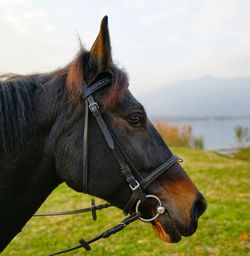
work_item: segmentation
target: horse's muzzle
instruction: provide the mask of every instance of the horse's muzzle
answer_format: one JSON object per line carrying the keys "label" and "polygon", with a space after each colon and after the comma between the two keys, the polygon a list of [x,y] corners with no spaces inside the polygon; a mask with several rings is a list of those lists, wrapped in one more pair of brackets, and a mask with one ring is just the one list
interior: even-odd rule
{"label": "horse's muzzle", "polygon": [[181,236],[190,236],[196,232],[198,225],[198,220],[200,216],[204,213],[207,207],[207,205],[206,201],[201,193],[198,193],[196,198],[192,206],[190,211],[190,215],[188,224],[184,224],[183,222],[180,222],[173,216],[168,212],[168,208],[165,204],[166,212],[153,221],[152,220],[153,227],[155,231],[157,236],[162,240],[166,242],[175,243],[180,241],[181,240]]}

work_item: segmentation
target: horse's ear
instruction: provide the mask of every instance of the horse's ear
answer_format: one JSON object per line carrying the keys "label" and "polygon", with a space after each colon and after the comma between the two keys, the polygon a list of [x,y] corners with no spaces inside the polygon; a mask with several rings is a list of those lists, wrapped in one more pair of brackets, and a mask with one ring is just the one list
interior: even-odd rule
{"label": "horse's ear", "polygon": [[98,62],[100,68],[103,69],[108,66],[112,62],[111,49],[110,39],[108,27],[108,18],[106,15],[102,20],[99,33],[94,43],[91,48],[90,52],[90,56],[96,58]]}

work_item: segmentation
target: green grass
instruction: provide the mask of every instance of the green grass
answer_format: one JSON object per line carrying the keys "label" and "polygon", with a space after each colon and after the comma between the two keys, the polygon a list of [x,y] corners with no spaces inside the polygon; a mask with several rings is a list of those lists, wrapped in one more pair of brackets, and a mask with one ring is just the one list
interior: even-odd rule
{"label": "green grass", "polygon": [[235,157],[243,160],[250,160],[250,147],[247,147],[243,148],[236,153],[235,152]]}
{"label": "green grass", "polygon": [[[86,255],[96,256],[109,255],[149,256],[166,255],[190,256],[203,255],[250,255],[250,244],[245,235],[250,233],[250,162],[221,156],[211,153],[195,150],[174,148],[174,151],[185,160],[183,166],[196,185],[204,194],[208,202],[208,208],[205,214],[200,218],[198,231],[191,237],[183,238],[179,244],[166,244],[156,238],[150,225],[138,221],[130,226],[120,233],[108,239],[93,244],[91,252],[86,252],[82,249],[65,255]],[[119,209],[111,208],[98,213],[98,218],[96,222],[91,221],[90,214],[85,214],[63,217],[52,217],[34,218],[24,227],[22,232],[12,242],[2,254],[3,256],[44,255],[78,244],[79,237],[88,239],[116,224],[124,217]],[[79,194],[70,189],[66,185],[62,185],[54,191],[41,208],[39,212],[74,209],[89,205],[90,197]]]}

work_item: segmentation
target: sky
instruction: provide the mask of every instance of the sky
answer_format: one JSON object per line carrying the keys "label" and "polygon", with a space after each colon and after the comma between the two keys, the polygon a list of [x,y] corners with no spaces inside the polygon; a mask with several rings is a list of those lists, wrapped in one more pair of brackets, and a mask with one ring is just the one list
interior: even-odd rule
{"label": "sky", "polygon": [[70,0],[0,0],[0,73],[11,72],[24,74],[34,72],[43,72],[50,71],[63,66],[72,60],[79,48],[78,34],[87,50],[89,49],[97,36],[101,19],[105,15],[109,15],[109,24],[113,56],[114,61],[121,67],[126,69],[130,78],[130,87],[133,92],[140,93],[171,84],[175,81],[196,78],[204,76],[228,77],[250,76],[250,0],[126,0],[122,1],[112,0]]}

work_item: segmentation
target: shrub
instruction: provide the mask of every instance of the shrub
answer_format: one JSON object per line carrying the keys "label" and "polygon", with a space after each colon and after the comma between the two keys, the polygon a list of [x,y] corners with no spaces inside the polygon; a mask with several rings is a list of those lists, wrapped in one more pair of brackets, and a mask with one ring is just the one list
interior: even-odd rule
{"label": "shrub", "polygon": [[154,125],[168,146],[186,147],[190,147],[198,149],[203,149],[204,147],[204,142],[202,137],[201,136],[197,137],[193,136],[192,133],[192,126],[190,125],[186,125],[178,126],[161,122],[156,122]]}
{"label": "shrub", "polygon": [[239,143],[241,147],[245,147],[243,146],[250,140],[250,136],[249,132],[248,127],[244,127],[238,126],[234,128],[235,130],[235,134],[236,138]]}
{"label": "shrub", "polygon": [[204,148],[204,141],[202,136],[196,136],[198,137],[193,136],[192,142],[192,146],[193,148],[203,150]]}
{"label": "shrub", "polygon": [[237,152],[236,152],[234,156],[239,159],[246,160],[248,160],[249,162],[250,158],[250,146],[248,147],[242,148]]}
{"label": "shrub", "polygon": [[161,123],[157,122],[155,125],[156,128],[162,137],[165,142],[170,146],[175,146],[190,147],[190,145],[192,134],[192,127],[189,125],[180,126],[176,126],[171,124]]}

